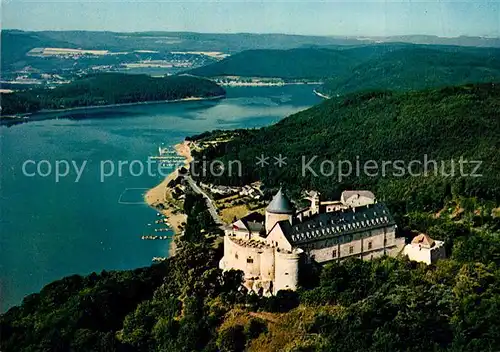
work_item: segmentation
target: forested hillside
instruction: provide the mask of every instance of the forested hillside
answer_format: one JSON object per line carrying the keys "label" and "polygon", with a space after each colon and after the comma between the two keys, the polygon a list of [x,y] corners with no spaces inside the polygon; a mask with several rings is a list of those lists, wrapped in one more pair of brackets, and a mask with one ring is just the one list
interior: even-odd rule
{"label": "forested hillside", "polygon": [[500,48],[473,48],[467,47],[416,45],[400,43],[354,46],[340,46],[328,49],[310,48],[287,50],[254,50],[242,52],[215,63],[188,71],[190,74],[207,77],[226,76],[276,77],[288,80],[300,79],[325,80],[325,85],[319,89],[326,94],[335,96],[358,91],[380,89],[403,91],[470,83],[500,81]]}
{"label": "forested hillside", "polygon": [[402,47],[397,50],[386,52],[360,64],[350,71],[329,79],[321,89],[329,95],[342,95],[353,92],[380,89],[387,89],[400,91],[415,90],[433,87],[440,87],[448,85],[457,85],[469,83],[488,82],[500,82],[500,49],[483,49],[457,48],[453,50],[447,47]]}
{"label": "forested hillside", "polygon": [[180,240],[177,254],[163,263],[136,270],[95,273],[84,277],[76,275],[48,284],[40,293],[27,296],[21,305],[0,316],[0,349],[5,352],[16,351],[220,351],[224,352],[255,351],[406,351],[460,351],[475,352],[496,351],[500,340],[500,270],[499,211],[492,208],[493,204],[462,198],[448,203],[437,217],[431,213],[411,213],[400,224],[403,235],[411,230],[426,231],[434,238],[446,240],[448,253],[452,257],[429,266],[394,258],[381,258],[371,261],[353,260],[305,269],[300,280],[301,287],[297,292],[281,291],[275,296],[267,298],[245,293],[240,287],[242,273],[237,271],[221,272],[217,265],[221,255],[207,235],[217,233],[202,197],[188,193],[184,207],[188,215],[185,236]]}
{"label": "forested hillside", "polygon": [[201,67],[188,71],[192,75],[208,77],[223,76],[270,77],[277,77],[287,79],[323,79],[341,74],[353,68],[355,63],[348,51],[339,50],[319,49],[308,48],[304,49],[278,50],[251,50],[238,53],[216,63]]}
{"label": "forested hillside", "polygon": [[1,95],[2,115],[15,114],[33,112],[44,109],[60,109],[89,106],[139,102],[181,99],[191,97],[214,97],[224,95],[226,91],[215,83],[209,80],[185,76],[177,76],[157,78],[145,75],[131,75],[116,73],[102,73],[91,75],[54,89],[36,89],[6,94]]}
{"label": "forested hillside", "polygon": [[78,48],[74,45],[66,42],[62,40],[49,38],[38,32],[25,32],[17,30],[2,30],[0,33],[1,42],[0,57],[2,68],[5,71],[9,69],[12,64],[21,67],[29,62],[31,58],[25,55],[32,49],[38,47],[55,47]]}
{"label": "forested hillside", "polygon": [[[240,160],[243,166],[242,177],[226,172],[220,177],[208,175],[202,179],[209,182],[227,184],[247,184],[255,180],[263,180],[266,186],[275,187],[282,184],[297,195],[301,190],[317,189],[330,198],[337,199],[341,191],[348,189],[372,189],[379,198],[401,205],[404,211],[412,209],[438,209],[454,195],[476,196],[486,199],[500,199],[500,86],[493,84],[481,84],[405,93],[385,92],[358,93],[331,99],[309,109],[287,117],[274,125],[260,129],[236,131],[234,139],[227,143],[208,148],[197,154],[194,158],[219,159],[226,165],[232,160]],[[483,161],[476,173],[482,176],[472,176],[473,164],[464,165],[463,173],[469,175],[462,178],[458,163],[461,157],[467,161]],[[260,167],[255,163],[262,154],[270,158],[268,167]],[[370,160],[377,163],[378,169],[370,169],[365,173],[362,166]],[[280,154],[286,158],[287,165],[280,167],[274,164]],[[348,164],[339,165],[340,161],[350,162],[353,171],[347,176]],[[424,169],[425,158],[436,161]],[[361,172],[355,173],[357,161]],[[389,162],[383,170],[383,161]],[[405,170],[397,170],[401,165]]]}

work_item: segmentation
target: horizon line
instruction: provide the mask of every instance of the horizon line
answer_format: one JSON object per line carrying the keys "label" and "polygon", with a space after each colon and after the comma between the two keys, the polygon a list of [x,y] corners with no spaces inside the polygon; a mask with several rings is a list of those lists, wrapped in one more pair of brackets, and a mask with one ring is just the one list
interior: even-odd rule
{"label": "horizon line", "polygon": [[40,30],[32,29],[8,28],[0,28],[0,32],[5,31],[36,32],[91,32],[114,33],[126,33],[130,34],[137,33],[179,33],[223,35],[278,35],[291,36],[312,37],[335,38],[364,38],[368,39],[373,38],[409,37],[419,36],[450,39],[467,38],[500,39],[500,36],[476,35],[472,35],[462,34],[454,36],[441,36],[434,34],[405,34],[383,35],[365,35],[361,34],[357,35],[343,35],[333,34],[329,35],[323,34],[303,34],[295,33],[273,32],[215,32],[193,31],[165,30],[152,30],[130,31],[102,30],[80,29],[44,29]]}

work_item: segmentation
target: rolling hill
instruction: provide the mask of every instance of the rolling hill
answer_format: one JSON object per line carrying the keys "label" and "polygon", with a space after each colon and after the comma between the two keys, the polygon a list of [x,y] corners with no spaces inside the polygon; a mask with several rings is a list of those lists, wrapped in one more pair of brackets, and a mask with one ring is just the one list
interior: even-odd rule
{"label": "rolling hill", "polygon": [[338,47],[334,49],[310,48],[284,50],[255,50],[242,52],[215,63],[188,71],[189,74],[206,77],[227,76],[275,77],[287,80],[300,79],[325,80],[325,85],[319,89],[327,95],[340,95],[361,90],[386,89],[402,91],[461,84],[500,81],[500,49],[447,46],[438,45],[434,46],[399,43]]}
{"label": "rolling hill", "polygon": [[348,50],[334,50],[314,48],[309,48],[305,49],[277,50],[251,50],[238,53],[218,62],[191,70],[186,72],[193,75],[207,77],[222,76],[268,77],[277,77],[287,79],[322,79],[341,74],[353,68],[355,64]]}
{"label": "rolling hill", "polygon": [[472,83],[500,81],[500,49],[486,49],[456,48],[444,47],[416,46],[406,46],[398,49],[380,53],[378,56],[372,54],[372,58],[363,62],[350,71],[327,80],[322,88],[323,92],[332,95],[341,95],[358,91],[378,89],[387,89],[403,91],[450,85],[457,85]]}
{"label": "rolling hill", "polygon": [[73,44],[61,40],[49,38],[38,32],[26,32],[14,30],[2,30],[0,34],[2,44],[0,49],[1,53],[1,60],[2,70],[4,71],[10,68],[23,67],[32,59],[25,55],[32,49],[38,47],[55,47],[78,48]]}
{"label": "rolling hill", "polygon": [[[289,189],[297,194],[303,189],[316,189],[336,200],[341,191],[347,189],[372,189],[381,199],[400,203],[407,209],[439,209],[446,199],[458,194],[500,200],[500,86],[495,84],[479,84],[403,93],[397,92],[374,92],[350,94],[344,97],[333,98],[309,109],[287,117],[274,125],[256,130],[243,130],[235,133],[235,138],[228,143],[206,149],[194,158],[219,159],[226,165],[232,160],[239,160],[243,165],[241,177],[225,173],[222,177],[206,176],[203,181],[223,184],[247,184],[255,180],[263,180],[268,187],[276,187],[283,183]],[[461,176],[458,163],[461,157],[465,160],[483,161],[480,167],[481,177]],[[269,167],[260,167],[254,163],[260,155],[270,156]],[[378,164],[376,171],[363,172],[364,166],[370,159]],[[281,168],[273,164],[274,158],[280,155],[286,157],[286,166]],[[425,159],[437,161],[435,165],[430,163],[427,170],[423,167]],[[398,170],[395,161],[402,164],[405,170],[402,175]],[[472,164],[468,165],[463,173],[472,174]],[[348,161],[354,170],[348,175],[338,176],[348,172]],[[451,163],[455,166],[454,175],[446,176],[452,172]],[[383,161],[390,162],[386,168],[382,168]],[[359,161],[359,176],[355,171]]]}
{"label": "rolling hill", "polygon": [[118,73],[100,73],[85,77],[68,84],[60,86],[54,89],[37,89],[6,94],[2,94],[2,115],[29,113],[44,109],[61,109],[90,106],[95,106],[152,101],[174,100],[192,97],[213,97],[225,95],[225,90],[210,80],[184,76],[175,76],[158,78],[145,75],[130,75]]}

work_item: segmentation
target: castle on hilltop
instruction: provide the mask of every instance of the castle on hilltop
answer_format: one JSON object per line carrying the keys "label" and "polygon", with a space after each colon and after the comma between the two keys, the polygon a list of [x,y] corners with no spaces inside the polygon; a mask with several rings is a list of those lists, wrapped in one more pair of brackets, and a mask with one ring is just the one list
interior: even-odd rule
{"label": "castle on hilltop", "polygon": [[[403,252],[405,245],[405,238],[396,238],[396,224],[385,204],[377,202],[373,193],[368,191],[344,191],[339,201],[320,201],[318,192],[309,192],[310,206],[304,209],[296,210],[292,203],[280,189],[266,208],[265,215],[254,212],[234,222],[226,230],[224,240],[224,255],[219,265],[222,270],[241,270],[244,274],[244,286],[251,291],[265,295],[275,294],[280,290],[295,290],[298,285],[299,271],[302,265],[312,262],[323,263],[354,257],[368,260],[385,255],[395,256]],[[428,247],[440,241],[424,238],[426,248],[413,243],[411,248],[404,253],[411,257],[416,253],[419,260],[427,262],[426,257],[431,258],[431,252],[434,259],[445,254]],[[443,247],[441,242],[438,247]]]}

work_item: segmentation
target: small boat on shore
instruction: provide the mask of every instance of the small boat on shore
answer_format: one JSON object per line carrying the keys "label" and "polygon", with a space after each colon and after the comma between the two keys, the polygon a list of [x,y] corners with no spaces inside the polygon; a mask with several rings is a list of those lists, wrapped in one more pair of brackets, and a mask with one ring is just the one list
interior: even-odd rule
{"label": "small boat on shore", "polygon": [[163,236],[153,235],[144,235],[140,237],[142,238],[140,239],[145,240],[166,240],[172,238],[172,236],[166,236],[168,235]]}
{"label": "small boat on shore", "polygon": [[152,262],[156,262],[155,263],[164,261],[168,258],[166,257],[153,257],[152,260]]}

